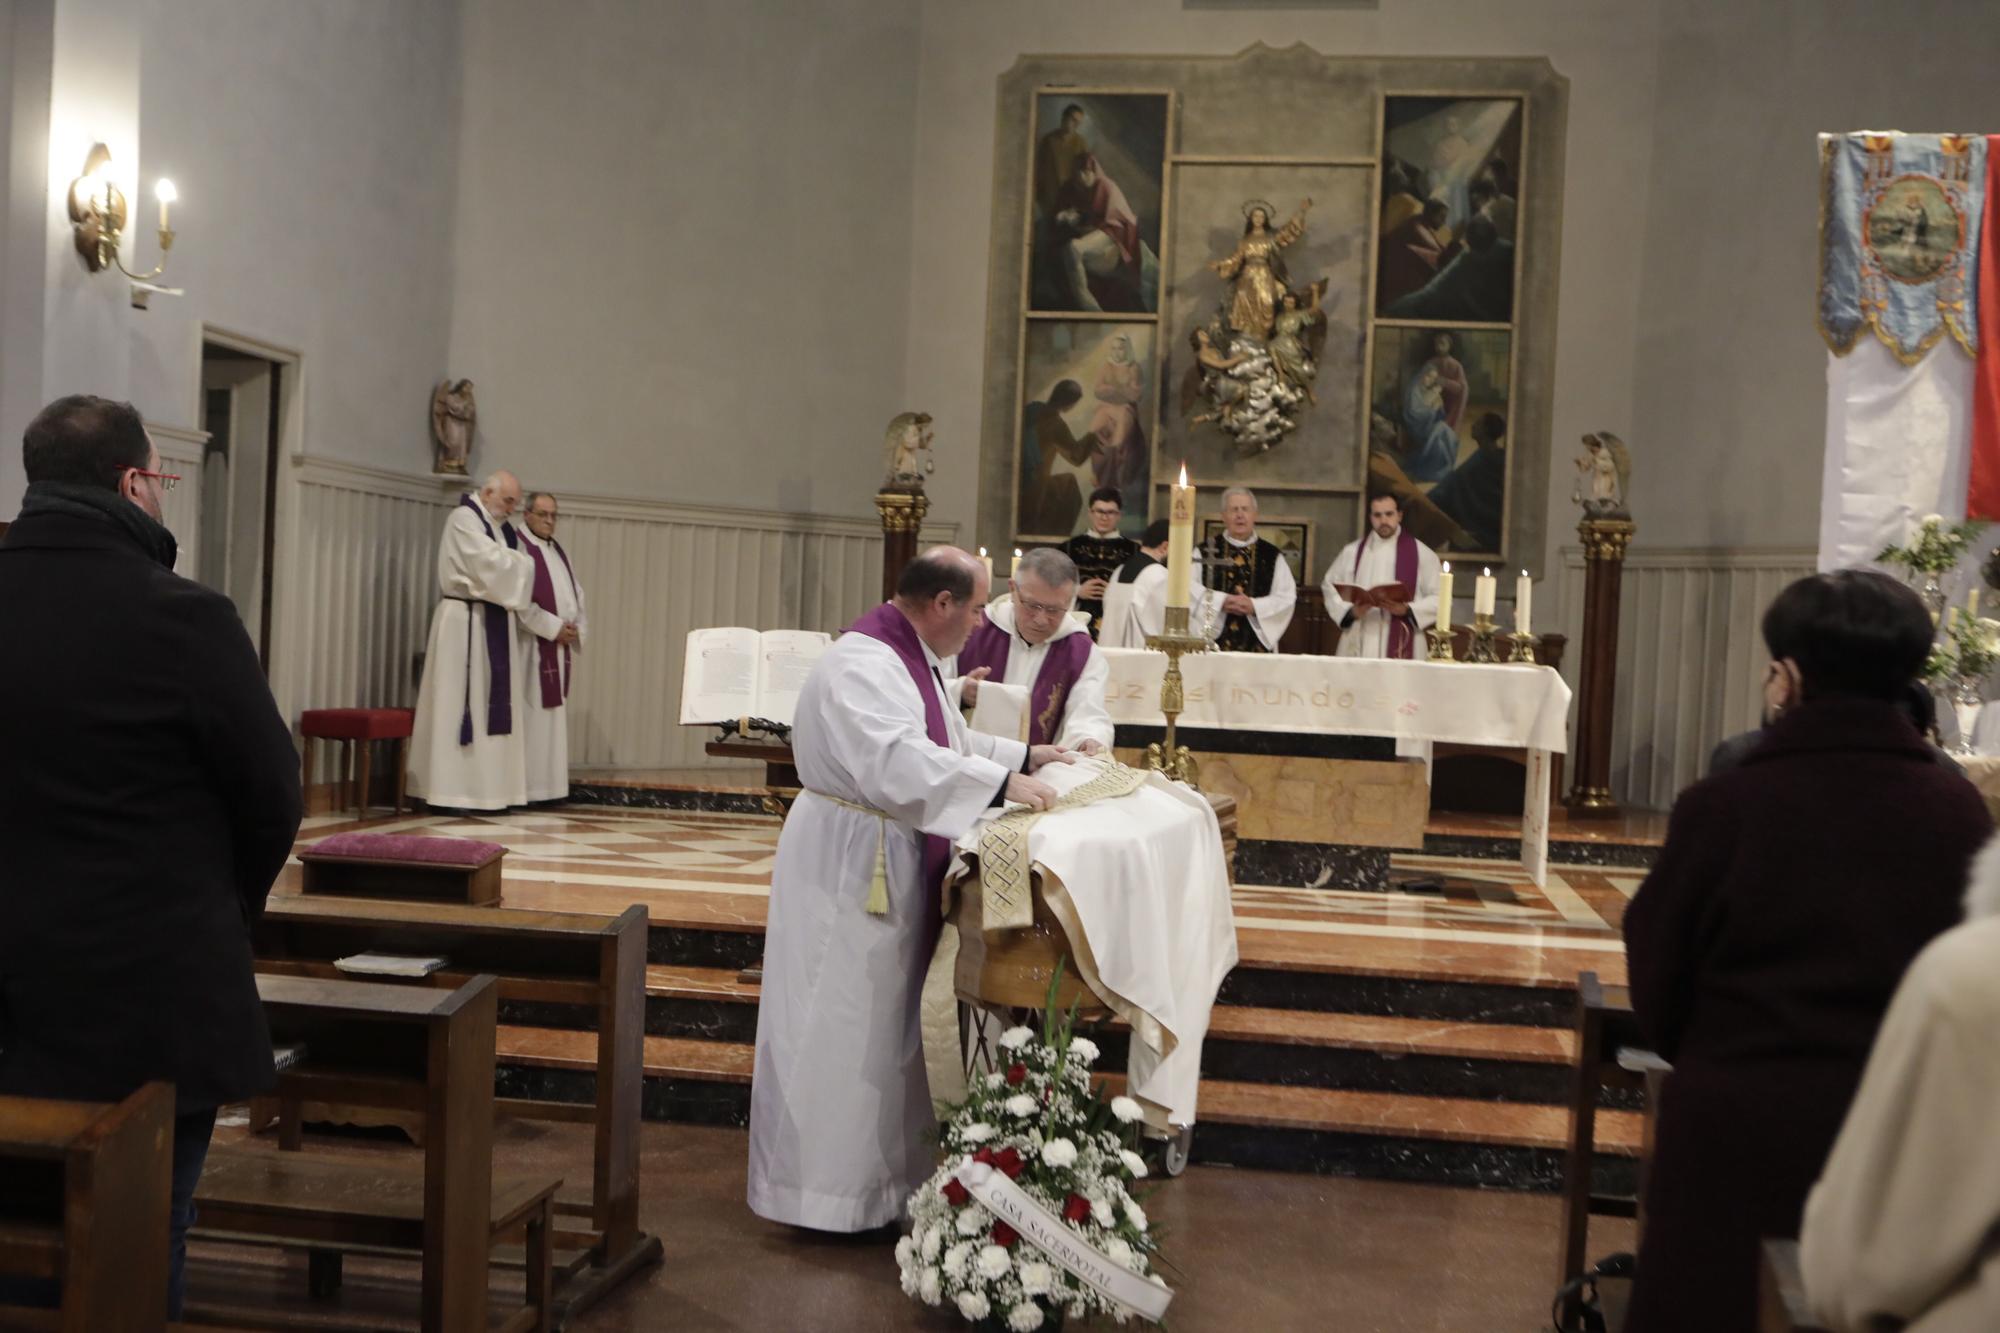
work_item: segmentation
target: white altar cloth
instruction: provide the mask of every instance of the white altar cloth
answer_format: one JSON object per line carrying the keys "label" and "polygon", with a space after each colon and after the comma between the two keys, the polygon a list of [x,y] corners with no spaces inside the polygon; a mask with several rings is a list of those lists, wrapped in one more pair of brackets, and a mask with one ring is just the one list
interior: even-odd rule
{"label": "white altar cloth", "polygon": [[[1154,1119],[1181,1126],[1194,1124],[1203,1043],[1217,991],[1238,957],[1227,869],[1216,814],[1200,793],[1155,774],[1130,794],[1046,814],[1028,830],[1028,857],[1044,874],[1044,893],[1067,930],[1072,908],[1091,964],[1084,978],[1132,1028],[1127,1068],[1128,1089]],[[1098,775],[1101,761],[1083,760],[1073,765],[1051,764],[1038,773],[1064,794]],[[975,855],[990,815],[958,842],[959,851]],[[1051,890],[1046,877],[1052,873],[1060,883]]]}
{"label": "white altar cloth", "polygon": [[[1186,704],[1178,726],[1250,731],[1357,735],[1523,749],[1527,754],[1521,860],[1536,884],[1546,881],[1551,754],[1566,752],[1566,721],[1572,693],[1553,667],[1443,663],[1390,659],[1206,652],[1181,658]],[[1151,650],[1101,649],[1110,667],[1105,701],[1114,725],[1163,725],[1159,704],[1166,655]]]}

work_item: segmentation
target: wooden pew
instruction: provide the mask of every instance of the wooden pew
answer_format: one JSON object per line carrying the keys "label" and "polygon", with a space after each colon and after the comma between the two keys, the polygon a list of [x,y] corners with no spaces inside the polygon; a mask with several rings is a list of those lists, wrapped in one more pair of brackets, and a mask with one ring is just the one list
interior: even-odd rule
{"label": "wooden pew", "polygon": [[1806,1306],[1799,1266],[1799,1246],[1797,1241],[1768,1239],[1763,1242],[1761,1253],[1759,1291],[1759,1333],[1827,1333],[1826,1328],[1812,1317]]}
{"label": "wooden pew", "polygon": [[639,1131],[642,1093],[647,911],[635,904],[617,918],[552,912],[286,895],[271,898],[253,939],[260,972],[323,977],[341,977],[332,960],[367,951],[448,958],[448,965],[421,984],[449,987],[462,984],[472,972],[494,974],[502,1001],[574,1006],[592,1014],[598,1037],[595,1106],[504,1097],[495,1104],[504,1113],[532,1119],[593,1122],[595,1129],[594,1163],[589,1203],[557,1200],[558,1215],[588,1220],[587,1230],[558,1230],[556,1243],[569,1254],[557,1274],[563,1316],[587,1307],[619,1282],[661,1258],[661,1241],[639,1230]]}
{"label": "wooden pew", "polygon": [[[174,1092],[168,1083],[149,1083],[119,1103],[107,1105],[0,1096],[0,1274],[52,1281],[60,1285],[61,1312],[22,1313],[19,1321],[75,1333],[139,1333],[162,1328],[167,1296]],[[0,1328],[16,1322],[16,1312],[0,1307]]]}
{"label": "wooden pew", "polygon": [[[332,1160],[252,1148],[213,1148],[197,1194],[201,1234],[230,1239],[276,1237],[336,1250],[344,1246],[418,1250],[422,1258],[421,1327],[451,1333],[487,1330],[489,1258],[496,1237],[524,1227],[529,1251],[527,1305],[502,1327],[512,1331],[550,1328],[552,1312],[548,1277],[552,1203],[559,1182],[496,1178],[492,1170],[494,1046],[498,988],[492,976],[478,976],[451,991],[294,976],[258,975],[257,982],[275,1042],[304,1044],[305,1058],[279,1075],[280,1102],[322,1101],[417,1112],[425,1130],[421,1169],[411,1173],[390,1162]],[[337,1283],[337,1255],[314,1261],[315,1286]]]}

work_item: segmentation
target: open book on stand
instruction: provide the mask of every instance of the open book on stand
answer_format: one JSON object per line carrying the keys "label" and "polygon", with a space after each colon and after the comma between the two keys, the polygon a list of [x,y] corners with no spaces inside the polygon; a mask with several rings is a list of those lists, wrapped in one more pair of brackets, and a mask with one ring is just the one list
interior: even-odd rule
{"label": "open book on stand", "polygon": [[760,631],[736,626],[691,631],[687,636],[679,722],[684,725],[718,724],[751,717],[789,726],[793,719],[799,694],[813,666],[833,641],[823,632],[782,630]]}

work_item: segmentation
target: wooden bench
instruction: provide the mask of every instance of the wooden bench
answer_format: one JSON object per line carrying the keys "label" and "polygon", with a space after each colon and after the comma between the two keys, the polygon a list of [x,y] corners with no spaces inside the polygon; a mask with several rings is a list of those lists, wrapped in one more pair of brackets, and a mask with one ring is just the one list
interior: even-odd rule
{"label": "wooden bench", "polygon": [[501,901],[503,846],[460,839],[372,833],[348,833],[326,838],[300,853],[302,893],[495,906]]}
{"label": "wooden bench", "polygon": [[[492,976],[478,976],[452,990],[261,974],[256,980],[275,1042],[304,1045],[304,1059],[279,1075],[278,1098],[291,1109],[279,1153],[253,1148],[213,1148],[197,1194],[201,1235],[232,1239],[250,1235],[300,1242],[324,1249],[311,1263],[316,1290],[338,1285],[339,1246],[415,1249],[422,1255],[421,1322],[424,1330],[486,1331],[490,1258],[493,1243],[518,1226],[525,1230],[529,1249],[527,1304],[502,1326],[511,1332],[551,1327],[552,1308],[546,1275],[552,1238],[551,1201],[560,1181],[523,1182],[495,1177],[492,1168],[493,1079],[498,988]],[[421,1119],[424,1141],[420,1172],[402,1173],[401,1164],[324,1160],[298,1155],[297,1105],[309,1100],[415,1112]]]}
{"label": "wooden bench", "polygon": [[498,1111],[530,1119],[590,1122],[596,1127],[589,1201],[556,1201],[558,1215],[588,1219],[588,1230],[558,1230],[555,1243],[565,1256],[557,1274],[560,1311],[565,1316],[590,1305],[613,1286],[662,1257],[661,1241],[639,1230],[639,1131],[642,1097],[647,911],[635,904],[617,918],[552,912],[277,895],[271,898],[252,939],[260,972],[322,977],[340,977],[333,960],[364,952],[447,958],[447,967],[421,980],[424,985],[449,987],[461,984],[473,973],[494,974],[501,1001],[572,1006],[591,1015],[598,1038],[594,1106],[521,1098],[497,1098]]}
{"label": "wooden bench", "polygon": [[[1572,1081],[1570,1135],[1565,1154],[1561,1204],[1558,1288],[1585,1273],[1588,1228],[1590,1216],[1635,1217],[1643,1228],[1643,1206],[1639,1198],[1597,1194],[1594,1187],[1595,1125],[1599,1095],[1603,1089],[1645,1090],[1646,1114],[1639,1168],[1642,1178],[1652,1151],[1653,1109],[1657,1103],[1658,1076],[1641,1072],[1629,1056],[1643,1041],[1633,1015],[1628,988],[1602,985],[1594,971],[1579,974],[1576,1028],[1576,1059]],[[1577,1327],[1578,1310],[1568,1307],[1559,1310],[1558,1330],[1568,1333]]]}
{"label": "wooden bench", "polygon": [[1813,1318],[1806,1305],[1799,1267],[1799,1243],[1794,1240],[1766,1239],[1761,1247],[1758,1333],[1827,1333],[1826,1327]]}
{"label": "wooden bench", "polygon": [[[61,1308],[23,1320],[72,1333],[138,1333],[161,1328],[166,1309],[174,1099],[171,1085],[151,1082],[117,1104],[108,1105],[0,1096],[0,1273],[59,1284]],[[14,1311],[0,1309],[0,1328],[14,1322]]]}

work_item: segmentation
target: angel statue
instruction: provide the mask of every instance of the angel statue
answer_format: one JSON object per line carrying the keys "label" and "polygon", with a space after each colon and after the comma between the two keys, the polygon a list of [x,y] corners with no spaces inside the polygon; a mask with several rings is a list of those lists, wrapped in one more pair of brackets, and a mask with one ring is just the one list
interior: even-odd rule
{"label": "angel statue", "polygon": [[1246,221],[1241,238],[1230,256],[1211,262],[1208,267],[1225,279],[1233,279],[1233,294],[1229,314],[1229,328],[1262,342],[1270,337],[1286,277],[1281,250],[1299,240],[1305,233],[1305,219],[1314,201],[1306,197],[1294,217],[1275,232],[1269,229],[1275,214],[1270,204],[1256,198],[1245,202],[1242,210]]}
{"label": "angel statue", "polygon": [[933,438],[930,428],[932,417],[924,412],[903,412],[893,418],[885,432],[884,455],[886,474],[883,489],[921,489],[924,477],[935,469],[930,452]]}
{"label": "angel statue", "polygon": [[1580,504],[1587,518],[1629,518],[1628,508],[1631,456],[1627,446],[1616,436],[1605,430],[1583,436],[1584,453],[1575,458],[1577,476],[1572,495],[1573,502]]}
{"label": "angel statue", "polygon": [[1303,306],[1297,293],[1289,289],[1284,290],[1268,349],[1280,376],[1304,393],[1308,403],[1317,405],[1311,386],[1317,374],[1317,362],[1326,337],[1327,321],[1319,303],[1328,285],[1328,278],[1308,286]]}
{"label": "angel statue", "polygon": [[441,474],[467,475],[469,467],[469,455],[476,424],[476,410],[473,381],[462,379],[456,382],[442,380],[434,390],[431,406],[431,427],[436,450],[435,471]]}

